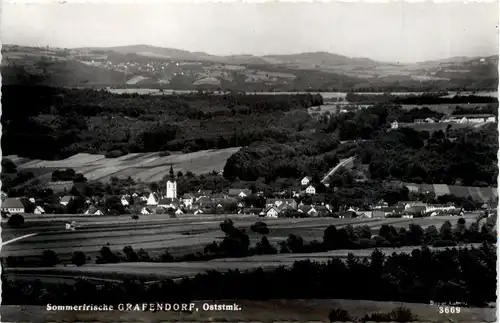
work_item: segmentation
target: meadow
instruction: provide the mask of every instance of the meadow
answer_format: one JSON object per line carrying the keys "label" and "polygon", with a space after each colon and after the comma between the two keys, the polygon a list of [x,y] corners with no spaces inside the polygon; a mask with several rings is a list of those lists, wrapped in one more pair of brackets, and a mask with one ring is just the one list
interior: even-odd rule
{"label": "meadow", "polygon": [[[294,218],[263,219],[253,216],[228,215],[224,216],[194,216],[171,219],[163,215],[140,216],[138,220],[134,220],[127,216],[104,216],[104,217],[52,215],[48,216],[33,215],[27,218],[23,228],[12,228],[2,224],[2,240],[6,241],[13,238],[33,233],[38,234],[2,247],[2,257],[13,256],[24,256],[26,260],[39,259],[44,250],[50,249],[57,253],[63,263],[69,264],[73,251],[83,251],[94,260],[102,246],[108,245],[113,251],[121,251],[127,244],[137,250],[142,248],[153,256],[168,250],[172,255],[179,256],[189,253],[203,251],[204,247],[214,241],[220,241],[224,236],[219,225],[225,218],[232,218],[236,227],[245,229],[253,245],[261,239],[262,235],[251,231],[249,227],[257,221],[264,221],[268,226],[270,233],[266,235],[271,243],[275,245],[284,240],[291,234],[300,235],[305,241],[322,240],[324,231],[331,224],[339,228],[346,225],[366,225],[371,228],[373,234],[377,234],[381,226],[385,224],[407,228],[410,223],[418,224],[425,228],[433,224],[438,228],[448,219],[454,226],[458,217],[443,216],[409,219],[396,218],[376,219]],[[76,220],[78,227],[75,231],[65,230],[65,223]],[[467,214],[463,216],[468,224],[475,220],[477,214]],[[278,255],[271,257],[283,257]]]}
{"label": "meadow", "polygon": [[31,171],[41,179],[50,181],[52,172],[57,169],[70,168],[74,169],[77,173],[81,173],[89,180],[108,181],[111,177],[126,178],[131,177],[135,180],[147,182],[159,181],[167,174],[172,166],[175,172],[181,171],[185,173],[189,171],[196,174],[208,173],[214,171],[219,171],[223,169],[228,158],[233,154],[239,150],[239,147],[216,150],[206,150],[183,154],[181,153],[173,153],[169,156],[160,157],[160,152],[152,153],[133,153],[117,158],[107,158],[103,155],[97,155],[80,153],[66,159],[55,161],[51,161],[36,159],[33,160],[12,155],[4,157],[11,159],[21,170]]}

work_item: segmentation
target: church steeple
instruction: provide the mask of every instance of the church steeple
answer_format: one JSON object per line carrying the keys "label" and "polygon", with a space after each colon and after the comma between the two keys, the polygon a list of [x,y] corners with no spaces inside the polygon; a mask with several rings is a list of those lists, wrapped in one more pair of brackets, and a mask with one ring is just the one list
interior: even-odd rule
{"label": "church steeple", "polygon": [[174,171],[172,165],[170,165],[170,169],[169,172],[170,176],[170,180],[174,181],[175,179]]}

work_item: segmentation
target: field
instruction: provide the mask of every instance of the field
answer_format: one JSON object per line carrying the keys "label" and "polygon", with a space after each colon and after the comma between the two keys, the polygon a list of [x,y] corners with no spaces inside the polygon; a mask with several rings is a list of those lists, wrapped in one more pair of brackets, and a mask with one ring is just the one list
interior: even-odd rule
{"label": "field", "polygon": [[52,171],[63,168],[73,168],[77,172],[81,173],[89,180],[108,181],[110,177],[126,178],[130,176],[136,180],[140,180],[146,182],[159,181],[169,172],[171,164],[175,172],[180,171],[185,172],[190,171],[196,174],[208,173],[212,171],[219,171],[223,169],[227,159],[240,148],[232,148],[217,150],[207,150],[184,154],[177,153],[164,157],[159,156],[160,153],[133,153],[117,158],[107,158],[103,155],[94,155],[82,153],[73,156],[63,160],[54,161],[32,160],[12,155],[4,157],[11,159],[17,165],[19,169],[30,171],[42,179],[50,180]]}
{"label": "field", "polygon": [[[174,219],[166,218],[162,215],[141,216],[139,220],[133,220],[128,216],[106,216],[102,217],[80,216],[50,216],[34,215],[27,218],[23,228],[15,229],[3,225],[1,238],[4,242],[13,238],[33,233],[37,235],[2,246],[2,257],[13,256],[23,256],[27,261],[39,259],[43,251],[49,249],[55,251],[64,263],[70,264],[71,252],[80,250],[95,259],[101,247],[108,244],[112,250],[120,251],[129,244],[136,250],[143,248],[153,256],[167,250],[175,256],[203,250],[206,245],[224,237],[219,225],[226,216],[193,216]],[[329,225],[340,227],[348,224],[357,225],[368,225],[375,235],[383,224],[389,224],[398,227],[406,227],[411,223],[420,224],[423,228],[433,225],[439,228],[447,219],[454,225],[458,217],[437,216],[430,218],[406,219],[397,218],[387,219],[343,219],[329,218],[277,219],[264,219],[271,231],[267,236],[270,242],[275,245],[292,234],[300,235],[305,241],[322,240],[324,230]],[[260,218],[252,216],[230,216],[238,227],[246,229],[250,237],[252,245],[261,239],[261,235],[253,232],[248,228]],[[276,255],[269,258],[248,258],[243,262],[257,264],[265,260],[271,264],[277,261],[291,261],[286,257],[301,257],[297,255]],[[66,231],[63,224],[74,219],[80,227],[74,231]],[[463,216],[469,224],[474,220],[476,215],[470,214]],[[306,257],[321,258],[326,256],[310,254]],[[348,254],[343,251],[335,251],[339,257]],[[371,251],[360,250],[354,252],[367,253]]]}
{"label": "field", "polygon": [[101,312],[72,312],[56,311],[48,312],[44,306],[27,306],[22,308],[14,306],[2,306],[0,310],[2,318],[7,322],[30,322],[34,323],[51,322],[141,322],[147,323],[158,322],[256,322],[329,322],[328,315],[332,308],[341,308],[346,310],[352,315],[358,317],[377,312],[386,313],[399,306],[403,305],[411,310],[418,317],[417,322],[472,322],[479,323],[496,321],[496,308],[461,308],[460,314],[453,314],[449,315],[439,314],[438,307],[433,305],[409,303],[365,301],[361,300],[327,299],[323,300],[317,299],[310,300],[272,300],[264,301],[234,300],[220,301],[216,304],[229,304],[238,303],[243,310],[235,312],[228,312],[202,311],[202,303],[213,303],[213,301],[196,301],[195,306],[201,310],[192,313],[168,312],[164,311],[156,312],[127,311]]}

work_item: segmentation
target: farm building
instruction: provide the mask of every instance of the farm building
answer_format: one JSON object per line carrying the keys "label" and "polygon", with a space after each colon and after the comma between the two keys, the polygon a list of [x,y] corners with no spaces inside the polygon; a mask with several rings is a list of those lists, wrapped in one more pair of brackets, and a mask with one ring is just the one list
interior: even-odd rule
{"label": "farm building", "polygon": [[314,206],[310,205],[300,205],[298,209],[299,212],[302,213],[306,214],[311,217],[319,215],[318,214],[318,212]]}
{"label": "farm building", "polygon": [[121,200],[121,204],[124,206],[128,206],[129,204],[129,202],[126,196],[122,196]]}
{"label": "farm building", "polygon": [[175,198],[162,198],[157,204],[158,207],[167,208],[165,209],[172,208],[177,208],[181,205],[181,201],[179,199]]}
{"label": "farm building", "polygon": [[371,207],[373,208],[371,209],[377,210],[375,209],[380,209],[384,207],[388,207],[388,203],[386,201],[382,200],[379,201]]}
{"label": "farm building", "polygon": [[306,193],[307,194],[312,195],[316,194],[316,189],[311,185],[307,187],[305,191]]}
{"label": "farm building", "polygon": [[229,189],[228,195],[232,197],[238,197],[243,198],[247,196],[251,195],[251,190],[247,189]]}
{"label": "farm building", "polygon": [[89,209],[86,210],[84,214],[87,215],[103,215],[104,213],[99,209],[94,206],[90,206]]}
{"label": "farm building", "polygon": [[190,194],[187,193],[182,196],[182,202],[185,207],[190,208],[191,208],[194,201],[194,196]]}
{"label": "farm building", "polygon": [[269,206],[271,207],[267,207],[264,211],[264,215],[267,217],[272,218],[277,218],[279,213],[280,213],[279,209],[275,206]]}
{"label": "farm building", "polygon": [[6,198],[1,204],[1,211],[3,212],[7,212],[12,214],[17,213],[24,213],[25,211],[25,203],[19,198]]}
{"label": "farm building", "polygon": [[40,206],[36,206],[34,210],[34,214],[44,214],[46,213],[44,209]]}
{"label": "farm building", "polygon": [[309,185],[312,179],[311,177],[307,176],[305,177],[301,180],[301,184],[302,186],[306,186]]}
{"label": "farm building", "polygon": [[158,205],[159,199],[158,195],[155,193],[150,193],[147,199],[147,205],[150,206],[154,206]]}
{"label": "farm building", "polygon": [[293,199],[266,199],[266,207],[274,206],[279,207],[280,207],[283,205],[289,205],[292,209],[296,209],[297,207],[297,202]]}
{"label": "farm building", "polygon": [[496,118],[494,115],[490,114],[473,114],[471,115],[453,115],[442,121],[444,122],[462,123],[460,124],[468,123],[483,123],[496,122]]}
{"label": "farm building", "polygon": [[150,208],[144,207],[141,210],[141,214],[144,215],[148,215],[153,214],[153,212]]}
{"label": "farm building", "polygon": [[60,201],[60,204],[66,206],[67,206],[70,201],[74,199],[74,197],[72,196],[63,196]]}

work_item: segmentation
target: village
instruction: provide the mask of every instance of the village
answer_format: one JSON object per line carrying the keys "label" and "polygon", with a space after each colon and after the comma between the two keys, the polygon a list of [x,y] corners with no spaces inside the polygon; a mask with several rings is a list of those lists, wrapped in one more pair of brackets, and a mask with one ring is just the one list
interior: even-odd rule
{"label": "village", "polygon": [[[445,204],[430,204],[419,201],[400,201],[390,206],[384,199],[366,209],[347,205],[341,207],[339,211],[334,210],[322,194],[318,194],[311,182],[312,178],[306,175],[300,182],[301,191],[290,191],[274,192],[271,196],[260,191],[252,193],[252,189],[246,188],[242,189],[233,188],[221,193],[208,190],[200,190],[180,195],[177,192],[177,183],[175,179],[167,181],[164,190],[144,192],[134,192],[120,196],[88,197],[84,199],[84,211],[82,215],[89,216],[101,216],[110,214],[109,202],[113,199],[123,207],[124,213],[136,218],[153,214],[163,214],[174,218],[192,215],[227,214],[250,215],[268,218],[291,217],[326,217],[349,218],[377,218],[396,217],[407,218],[442,215],[463,215],[464,210],[451,203]],[[2,191],[2,201],[1,210],[3,219],[13,214],[46,214],[44,207],[33,198],[9,197]],[[73,195],[66,195],[59,198],[59,204],[67,209],[68,205],[78,197]],[[486,203],[482,208],[487,208]]]}

